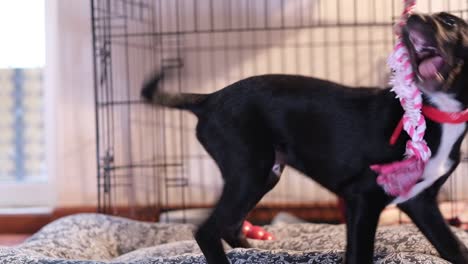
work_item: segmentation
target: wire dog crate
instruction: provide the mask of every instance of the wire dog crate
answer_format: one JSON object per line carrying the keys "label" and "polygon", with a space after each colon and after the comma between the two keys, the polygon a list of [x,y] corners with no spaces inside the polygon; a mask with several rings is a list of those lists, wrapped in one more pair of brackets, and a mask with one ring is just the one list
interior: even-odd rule
{"label": "wire dog crate", "polygon": [[[189,114],[178,111],[148,107],[140,101],[139,90],[144,80],[154,72],[163,71],[165,76],[160,88],[169,91],[212,92],[244,77],[267,73],[285,73],[309,75],[357,86],[385,86],[388,81],[386,58],[393,46],[392,24],[402,10],[402,1],[345,0],[105,0],[92,0],[92,18],[96,112],[99,211],[112,214],[123,214],[142,219],[157,219],[160,213],[166,210],[210,207],[220,192],[221,178],[215,165],[197,142],[194,135],[195,119]],[[265,204],[298,205],[305,206],[311,201],[322,203],[335,203],[335,197],[295,171],[287,169],[283,181],[261,202]],[[417,9],[423,12],[448,11],[463,17],[467,16],[468,1],[452,0],[442,1],[420,0]],[[461,177],[467,170],[463,164],[449,183],[451,199],[463,199],[461,186],[468,186],[468,180]]]}

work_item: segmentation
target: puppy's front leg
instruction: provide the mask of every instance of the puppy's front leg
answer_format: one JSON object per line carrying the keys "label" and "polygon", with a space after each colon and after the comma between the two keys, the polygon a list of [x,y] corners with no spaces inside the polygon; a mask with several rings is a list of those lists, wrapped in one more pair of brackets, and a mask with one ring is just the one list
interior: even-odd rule
{"label": "puppy's front leg", "polygon": [[434,246],[441,256],[443,258],[453,263],[457,263],[464,264],[468,263],[468,249],[453,233],[445,221],[440,211],[436,202],[436,193],[429,189],[412,199],[404,203],[398,205],[411,219],[421,231]]}
{"label": "puppy's front leg", "polygon": [[358,263],[360,264],[373,263],[373,256],[375,235],[379,217],[381,212],[385,206],[385,202],[377,197],[376,195],[362,194],[356,194],[344,198],[346,205],[347,235],[347,245],[346,250],[345,263],[351,264]]}

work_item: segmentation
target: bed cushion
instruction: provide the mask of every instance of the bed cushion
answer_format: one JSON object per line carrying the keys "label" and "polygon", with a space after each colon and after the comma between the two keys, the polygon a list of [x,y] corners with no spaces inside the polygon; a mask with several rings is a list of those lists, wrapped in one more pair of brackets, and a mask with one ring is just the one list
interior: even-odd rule
{"label": "bed cushion", "polygon": [[[0,264],[31,263],[57,263],[66,264],[89,263],[191,263],[206,263],[198,247],[193,239],[194,226],[189,224],[171,224],[139,222],[123,218],[98,214],[80,214],[62,218],[47,225],[23,243],[15,247],[0,247]],[[280,223],[264,227],[278,238],[274,241],[252,241],[254,249],[227,249],[231,263],[341,263],[343,257],[345,244],[345,227],[341,225],[334,225],[301,223],[295,224]],[[376,240],[375,263],[449,263],[439,258],[435,250],[413,225],[379,227]],[[468,245],[468,234],[458,229],[453,229],[462,241]]]}

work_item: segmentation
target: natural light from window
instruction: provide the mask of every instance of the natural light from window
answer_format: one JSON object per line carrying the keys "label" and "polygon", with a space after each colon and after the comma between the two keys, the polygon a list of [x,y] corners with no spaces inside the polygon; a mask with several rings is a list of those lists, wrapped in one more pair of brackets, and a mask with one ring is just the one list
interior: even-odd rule
{"label": "natural light from window", "polygon": [[45,7],[44,0],[0,0],[0,36],[2,36],[0,43],[0,68],[36,68],[45,66]]}

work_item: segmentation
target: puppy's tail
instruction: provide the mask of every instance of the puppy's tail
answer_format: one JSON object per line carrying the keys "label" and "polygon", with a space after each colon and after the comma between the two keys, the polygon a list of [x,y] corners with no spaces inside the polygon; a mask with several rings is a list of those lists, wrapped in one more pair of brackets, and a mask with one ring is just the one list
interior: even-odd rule
{"label": "puppy's tail", "polygon": [[208,94],[181,93],[168,93],[159,90],[158,84],[163,78],[163,73],[157,73],[144,84],[141,91],[141,95],[146,102],[154,104],[167,107],[188,110],[196,114],[197,115],[201,113],[203,106],[203,104],[208,96]]}

